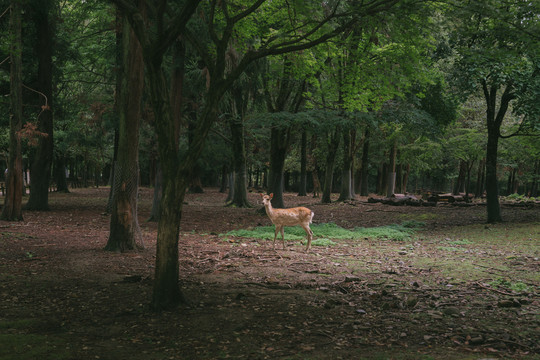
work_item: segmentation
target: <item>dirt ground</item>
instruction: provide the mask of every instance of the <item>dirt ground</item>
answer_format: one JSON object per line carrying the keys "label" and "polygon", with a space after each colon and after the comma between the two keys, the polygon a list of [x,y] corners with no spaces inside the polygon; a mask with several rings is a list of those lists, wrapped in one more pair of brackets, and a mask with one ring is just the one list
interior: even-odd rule
{"label": "dirt ground", "polygon": [[[24,212],[24,222],[0,222],[0,359],[440,359],[540,359],[540,314],[539,283],[530,284],[534,290],[523,295],[490,288],[483,282],[456,278],[434,266],[413,266],[412,255],[437,263],[438,257],[447,256],[433,240],[452,237],[454,230],[468,226],[482,226],[488,231],[485,206],[456,207],[446,204],[431,208],[369,204],[364,197],[349,203],[320,204],[318,199],[285,194],[286,206],[309,206],[315,213],[314,223],[333,222],[345,228],[372,227],[400,223],[408,219],[422,219],[426,224],[416,240],[407,243],[366,239],[359,244],[339,240],[335,247],[316,247],[307,254],[300,244],[289,244],[286,250],[272,250],[271,241],[235,238],[219,235],[231,230],[271,224],[269,219],[258,211],[261,207],[259,194],[249,193],[249,199],[255,207],[246,209],[224,207],[226,195],[212,189],[187,196],[181,225],[180,256],[181,287],[187,302],[176,311],[156,314],[149,310],[155,257],[156,223],[146,221],[150,212],[152,189],[140,190],[139,219],[146,248],[140,252],[112,253],[104,251],[109,229],[109,217],[104,213],[108,188],[76,189],[68,194],[50,194],[51,212]],[[499,276],[499,262],[512,267],[513,271],[540,272],[538,236],[529,248],[504,251],[489,246],[481,253],[464,253],[461,261],[467,262],[476,256],[482,256],[483,272]],[[532,237],[539,235],[540,205],[526,207],[503,207],[504,226],[536,226]]]}

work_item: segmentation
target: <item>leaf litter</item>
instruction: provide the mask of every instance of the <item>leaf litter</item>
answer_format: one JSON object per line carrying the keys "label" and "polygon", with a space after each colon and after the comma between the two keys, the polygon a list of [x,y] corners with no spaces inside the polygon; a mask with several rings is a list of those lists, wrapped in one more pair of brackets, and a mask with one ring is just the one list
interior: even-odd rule
{"label": "leaf litter", "polygon": [[[285,202],[290,206],[307,206],[315,210],[315,224],[331,223],[346,229],[382,227],[417,218],[425,220],[425,226],[404,241],[371,237],[357,239],[339,238],[306,254],[298,240],[288,241],[287,250],[272,251],[271,240],[244,238],[227,239],[219,235],[234,230],[269,226],[269,220],[257,212],[257,194],[249,194],[254,209],[231,209],[223,206],[226,195],[209,188],[204,194],[189,194],[186,199],[180,242],[180,285],[187,301],[175,311],[158,314],[149,311],[155,258],[156,224],[143,221],[150,215],[151,189],[141,189],[139,213],[146,250],[121,254],[102,251],[108,237],[108,217],[102,214],[109,189],[76,189],[70,194],[51,194],[52,210],[46,213],[26,212],[24,223],[1,223],[0,254],[0,339],[6,335],[42,336],[55,346],[45,354],[68,354],[65,358],[199,359],[215,358],[262,359],[306,357],[315,359],[354,358],[392,358],[397,355],[413,359],[428,355],[438,359],[487,358],[535,358],[540,351],[539,296],[539,246],[537,241],[515,249],[507,244],[483,244],[454,235],[457,229],[469,226],[483,227],[484,206],[461,208],[444,205],[429,209],[430,216],[421,208],[392,207],[360,200],[351,205],[340,203],[322,205],[315,199],[285,193]],[[507,228],[529,227],[538,232],[539,208],[502,208]]]}

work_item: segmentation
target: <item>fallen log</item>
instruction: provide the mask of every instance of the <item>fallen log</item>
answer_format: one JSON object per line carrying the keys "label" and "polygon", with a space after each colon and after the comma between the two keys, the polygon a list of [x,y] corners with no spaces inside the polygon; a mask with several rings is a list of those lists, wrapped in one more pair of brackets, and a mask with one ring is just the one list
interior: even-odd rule
{"label": "fallen log", "polygon": [[456,194],[447,193],[443,194],[431,194],[427,196],[427,201],[440,202],[454,203],[457,202],[468,202],[472,199],[472,195],[460,194]]}
{"label": "fallen log", "polygon": [[435,206],[437,202],[431,202],[420,199],[414,195],[402,194],[395,194],[390,197],[383,197],[379,198],[375,197],[368,197],[368,203],[380,203],[388,205],[397,206],[407,205],[410,206]]}

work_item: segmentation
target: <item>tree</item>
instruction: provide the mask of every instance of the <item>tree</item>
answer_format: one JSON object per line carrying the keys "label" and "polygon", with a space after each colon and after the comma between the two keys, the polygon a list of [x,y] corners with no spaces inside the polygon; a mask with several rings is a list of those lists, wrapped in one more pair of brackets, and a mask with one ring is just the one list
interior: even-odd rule
{"label": "tree", "polygon": [[[229,111],[228,122],[231,134],[232,152],[232,165],[234,173],[230,186],[230,197],[228,205],[239,207],[252,207],[247,198],[247,182],[245,128],[246,117],[248,113],[250,104],[256,102],[256,94],[259,89],[259,80],[262,68],[255,65],[247,69],[245,74],[234,82],[229,92]],[[231,48],[229,51],[229,62],[233,68],[236,67],[239,59],[235,50]]]}
{"label": "tree", "polygon": [[22,23],[22,0],[12,0],[10,12],[10,33],[11,37],[10,58],[11,62],[10,77],[10,136],[9,155],[6,185],[6,195],[0,219],[11,221],[19,221],[23,219],[22,212],[23,171],[22,166],[21,141],[20,134],[22,126],[22,41],[21,33]]}
{"label": "tree", "polygon": [[517,104],[514,110],[523,114],[523,125],[538,123],[538,101],[533,101],[534,93],[538,93],[540,82],[538,35],[538,4],[526,2],[503,3],[491,0],[476,0],[463,7],[461,3],[456,7],[459,21],[453,24],[453,43],[457,55],[455,78],[460,87],[470,93],[478,89],[483,93],[486,106],[486,126],[488,134],[486,149],[486,183],[487,205],[487,223],[494,223],[502,221],[499,199],[497,164],[499,141],[502,137],[501,127],[513,101]]}
{"label": "tree", "polygon": [[280,64],[282,68],[282,75],[275,75],[274,79],[278,85],[272,88],[268,78],[265,78],[265,96],[268,113],[273,114],[270,119],[272,119],[270,136],[270,168],[268,188],[268,193],[273,193],[272,204],[275,208],[284,208],[283,195],[284,188],[283,177],[286,155],[288,154],[293,135],[293,127],[297,117],[293,114],[297,114],[303,101],[303,94],[305,83],[294,78],[293,71],[293,62],[286,58]]}
{"label": "tree", "polygon": [[111,251],[125,251],[143,247],[142,236],[138,222],[137,203],[139,168],[138,158],[139,146],[139,122],[144,80],[144,68],[140,44],[131,29],[127,20],[120,17],[122,25],[122,38],[121,43],[122,63],[120,67],[121,72],[117,75],[121,77],[117,103],[118,121],[118,149],[117,158],[114,167],[114,177],[112,187],[112,205],[109,237],[105,249]]}
{"label": "tree", "polygon": [[53,103],[53,57],[55,29],[54,28],[54,21],[51,12],[55,2],[51,0],[32,2],[32,18],[35,24],[37,37],[36,53],[38,61],[37,89],[41,96],[45,98],[41,107],[42,111],[38,114],[38,120],[37,129],[42,135],[38,137],[38,143],[33,158],[30,169],[30,176],[31,180],[30,195],[25,209],[34,210],[49,210],[48,198],[51,175],[51,169],[53,158],[53,113],[52,109]]}

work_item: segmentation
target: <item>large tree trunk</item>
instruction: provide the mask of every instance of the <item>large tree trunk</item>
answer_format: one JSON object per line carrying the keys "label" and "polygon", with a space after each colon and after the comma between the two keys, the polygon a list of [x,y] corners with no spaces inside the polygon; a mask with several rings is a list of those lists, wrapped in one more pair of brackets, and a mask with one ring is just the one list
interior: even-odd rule
{"label": "large tree trunk", "polygon": [[47,99],[43,99],[45,106],[38,119],[38,131],[46,135],[39,137],[38,144],[30,168],[31,187],[30,196],[25,209],[34,210],[49,210],[48,198],[51,173],[51,168],[53,156],[53,114],[51,110],[52,106],[52,80],[53,68],[52,64],[53,42],[53,27],[50,21],[50,16],[51,0],[40,0],[39,4],[36,4],[33,18],[36,25],[37,34],[38,78],[37,88]]}
{"label": "large tree trunk", "polygon": [[174,165],[170,161],[166,161],[167,170],[164,170],[163,193],[161,200],[160,213],[158,224],[158,234],[156,250],[156,258],[155,277],[153,289],[152,307],[156,310],[175,308],[179,303],[184,301],[184,297],[180,290],[178,282],[179,278],[178,248],[179,240],[179,232],[182,208],[184,198],[187,185],[184,181],[180,184],[175,183],[175,176]]}
{"label": "large tree trunk", "polygon": [[487,222],[492,223],[501,222],[502,218],[500,209],[497,170],[498,142],[500,135],[500,128],[510,102],[515,97],[512,91],[512,86],[508,84],[501,97],[498,110],[496,109],[497,97],[497,88],[495,85],[488,87],[487,83],[483,80],[482,85],[487,105],[486,119],[488,134],[486,157],[486,188],[487,210]]}
{"label": "large tree trunk", "polygon": [[114,185],[109,238],[105,249],[111,251],[125,251],[143,247],[142,236],[138,221],[137,205],[138,183],[139,170],[138,165],[138,145],[139,123],[141,103],[144,81],[144,65],[142,55],[142,50],[138,41],[126,20],[124,20],[122,43],[123,54],[122,77],[118,105],[118,117],[119,121],[118,156],[115,166],[113,187]]}
{"label": "large tree trunk", "polygon": [[146,64],[150,97],[154,111],[156,132],[158,136],[159,159],[161,163],[163,176],[163,193],[161,201],[157,240],[155,276],[153,291],[152,306],[153,310],[161,310],[175,308],[184,299],[178,284],[179,276],[178,249],[180,224],[184,199],[187,188],[192,175],[192,170],[201,153],[211,125],[217,116],[217,107],[226,89],[225,85],[210,86],[205,101],[205,106],[193,131],[188,151],[180,159],[178,151],[178,139],[174,131],[175,121],[172,114],[170,100],[161,58]]}
{"label": "large tree trunk", "polygon": [[110,187],[107,205],[106,208],[106,213],[109,214],[112,212],[114,193],[115,188],[114,185],[114,181],[115,167],[117,163],[119,134],[118,133],[118,116],[120,112],[119,107],[119,94],[121,93],[122,81],[123,81],[122,72],[123,57],[124,57],[123,51],[121,51],[123,42],[124,16],[120,11],[116,11],[115,33],[116,47],[116,79],[115,83],[117,96],[114,99],[114,107],[116,116],[115,121],[113,152],[113,157],[111,166]]}
{"label": "large tree trunk", "polygon": [[280,129],[276,128],[272,128],[271,133],[271,143],[270,166],[270,172],[268,186],[268,192],[274,194],[272,201],[272,206],[275,208],[284,208],[283,195],[284,185],[283,178],[283,174],[285,163],[285,159],[290,140],[290,128],[284,128]]}
{"label": "large tree trunk", "polygon": [[241,113],[236,116],[232,116],[229,121],[232,137],[233,159],[234,175],[234,183],[230,186],[234,186],[234,190],[232,200],[229,204],[238,207],[251,207],[251,205],[247,199],[247,181],[246,160],[246,156],[244,132],[244,123]]}
{"label": "large tree trunk", "polygon": [[10,51],[11,64],[10,75],[10,119],[8,172],[6,182],[6,193],[5,200],[0,219],[11,221],[18,221],[23,220],[22,211],[23,176],[21,148],[21,141],[18,134],[22,126],[22,61],[21,14],[21,0],[11,0],[11,6],[10,27],[11,39],[12,41]]}

